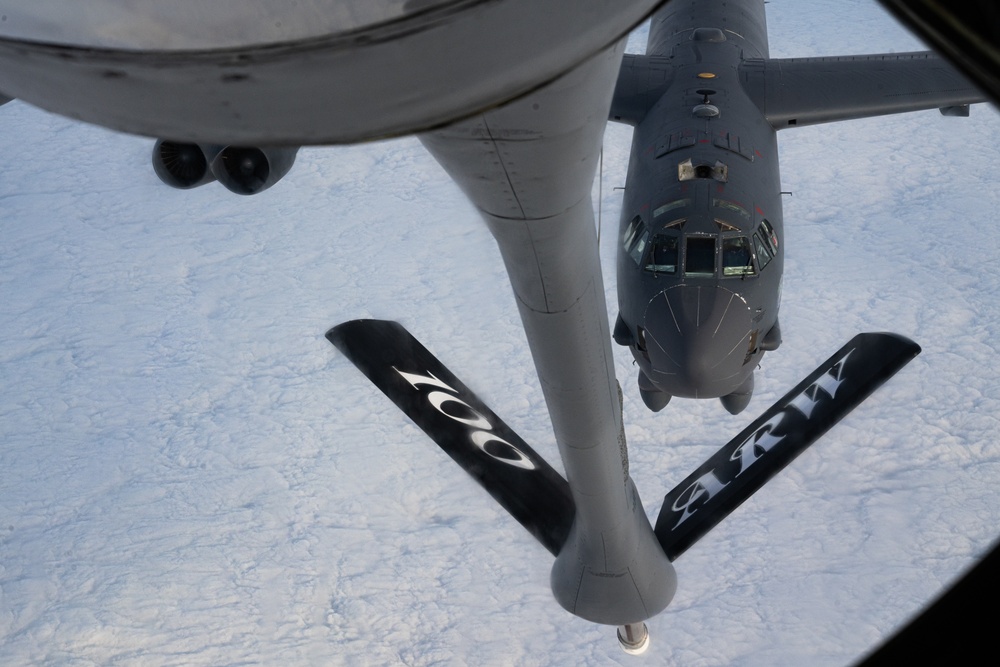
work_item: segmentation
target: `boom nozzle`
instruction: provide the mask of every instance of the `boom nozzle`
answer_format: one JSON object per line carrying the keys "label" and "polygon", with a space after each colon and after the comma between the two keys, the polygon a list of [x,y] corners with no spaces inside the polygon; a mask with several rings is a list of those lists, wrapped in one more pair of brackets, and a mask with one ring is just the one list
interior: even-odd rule
{"label": "boom nozzle", "polygon": [[649,645],[649,635],[647,627],[644,622],[623,625],[618,627],[617,633],[617,637],[621,647],[625,652],[631,655],[639,655],[645,653]]}

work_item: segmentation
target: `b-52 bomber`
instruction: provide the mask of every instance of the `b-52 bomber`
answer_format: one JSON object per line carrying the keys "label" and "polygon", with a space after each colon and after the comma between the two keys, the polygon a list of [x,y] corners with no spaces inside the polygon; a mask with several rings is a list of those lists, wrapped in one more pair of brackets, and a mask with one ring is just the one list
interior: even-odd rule
{"label": "b-52 bomber", "polygon": [[754,370],[765,353],[780,346],[779,303],[785,252],[776,131],[814,124],[939,107],[945,115],[968,115],[968,105],[984,97],[949,65],[928,52],[837,57],[769,59],[763,2],[718,3],[674,0],[653,17],[645,55],[625,55],[609,118],[635,127],[623,203],[617,264],[619,313],[614,332],[614,341],[629,347],[639,367],[638,384],[644,403],[654,411],[662,409],[672,397],[717,398],[734,415],[746,407],[754,387]]}

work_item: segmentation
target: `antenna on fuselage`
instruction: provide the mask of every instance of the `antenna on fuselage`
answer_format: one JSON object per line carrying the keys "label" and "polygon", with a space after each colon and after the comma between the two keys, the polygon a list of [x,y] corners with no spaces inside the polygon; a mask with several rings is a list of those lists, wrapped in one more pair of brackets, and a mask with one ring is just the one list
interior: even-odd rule
{"label": "antenna on fuselage", "polygon": [[696,93],[703,96],[702,102],[694,106],[692,111],[696,117],[703,118],[714,118],[720,115],[719,109],[710,102],[710,95],[716,94],[716,90],[706,89],[697,89]]}

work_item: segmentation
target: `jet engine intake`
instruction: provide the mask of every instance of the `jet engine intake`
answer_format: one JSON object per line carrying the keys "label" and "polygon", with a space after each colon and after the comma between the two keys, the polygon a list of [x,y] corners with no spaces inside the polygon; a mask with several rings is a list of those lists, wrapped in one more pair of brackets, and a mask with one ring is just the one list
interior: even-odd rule
{"label": "jet engine intake", "polygon": [[152,163],[155,173],[163,183],[178,189],[191,189],[213,181],[217,179],[210,169],[211,163],[222,149],[222,146],[193,144],[160,139],[155,143],[152,153]]}
{"label": "jet engine intake", "polygon": [[211,164],[212,172],[222,185],[236,194],[248,195],[257,194],[277,183],[292,167],[299,147],[272,147],[264,148],[228,146],[218,153]]}

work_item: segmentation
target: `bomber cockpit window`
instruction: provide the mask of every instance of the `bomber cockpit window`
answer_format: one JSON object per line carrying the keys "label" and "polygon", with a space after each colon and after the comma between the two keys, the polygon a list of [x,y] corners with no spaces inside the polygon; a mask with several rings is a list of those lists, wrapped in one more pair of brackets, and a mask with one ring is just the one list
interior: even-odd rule
{"label": "bomber cockpit window", "polygon": [[688,198],[682,198],[684,199],[679,199],[668,202],[654,209],[653,214],[654,219],[672,210],[686,207],[690,205],[691,200]]}
{"label": "bomber cockpit window", "polygon": [[628,224],[625,229],[623,236],[623,246],[627,251],[634,240],[638,229],[641,224],[641,218],[636,215]]}
{"label": "bomber cockpit window", "polygon": [[758,231],[762,239],[769,245],[772,255],[776,253],[778,248],[778,238],[771,224],[766,219],[762,219],[759,226]]}
{"label": "bomber cockpit window", "polygon": [[756,251],[758,264],[762,271],[773,258],[773,254],[767,244],[763,241],[758,233],[755,233],[753,238]]}
{"label": "bomber cockpit window", "polygon": [[645,269],[654,273],[671,274],[676,274],[679,257],[679,240],[676,236],[658,235],[653,238],[651,250],[648,256]]}
{"label": "bomber cockpit window", "polygon": [[739,227],[726,222],[717,218],[713,220],[722,232],[736,232],[741,231]]}
{"label": "bomber cockpit window", "polygon": [[746,208],[736,202],[719,198],[713,198],[712,200],[713,206],[715,206],[733,213],[737,214],[745,220],[750,220],[750,215]]}
{"label": "bomber cockpit window", "polygon": [[722,244],[722,269],[724,277],[742,277],[755,274],[752,258],[751,248],[749,238],[741,237],[724,238]]}
{"label": "bomber cockpit window", "polygon": [[640,264],[649,234],[644,223],[639,216],[635,216],[629,223],[626,228],[623,238],[623,246],[625,250],[637,265]]}
{"label": "bomber cockpit window", "polygon": [[686,240],[686,253],[685,274],[689,276],[711,276],[715,274],[715,245],[716,238],[711,236],[688,236]]}

